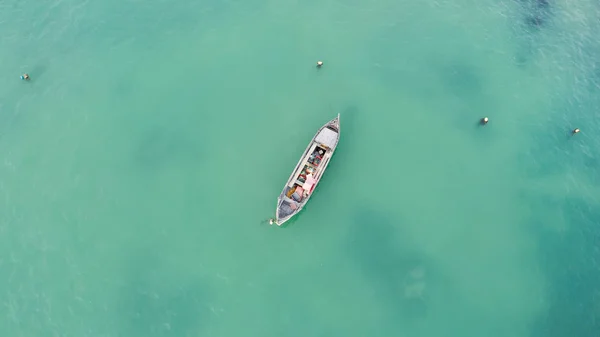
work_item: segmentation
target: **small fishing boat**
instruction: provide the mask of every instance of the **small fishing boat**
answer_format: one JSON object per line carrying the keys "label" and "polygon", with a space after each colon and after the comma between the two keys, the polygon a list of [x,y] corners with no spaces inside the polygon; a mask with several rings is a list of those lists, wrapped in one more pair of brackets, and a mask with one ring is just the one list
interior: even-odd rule
{"label": "small fishing boat", "polygon": [[301,211],[310,198],[315,187],[321,179],[336,148],[339,140],[340,130],[340,115],[338,114],[336,118],[328,122],[319,129],[316,134],[310,142],[292,173],[278,199],[275,223],[280,226]]}

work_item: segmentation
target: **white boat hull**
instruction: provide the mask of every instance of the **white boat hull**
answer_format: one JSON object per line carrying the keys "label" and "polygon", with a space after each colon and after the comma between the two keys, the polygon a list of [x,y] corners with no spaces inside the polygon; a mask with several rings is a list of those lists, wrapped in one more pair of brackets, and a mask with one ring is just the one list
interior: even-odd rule
{"label": "white boat hull", "polygon": [[278,199],[275,223],[280,226],[300,212],[309,200],[315,188],[321,179],[337,146],[339,140],[340,130],[339,113],[338,116],[321,127],[310,142],[292,173]]}

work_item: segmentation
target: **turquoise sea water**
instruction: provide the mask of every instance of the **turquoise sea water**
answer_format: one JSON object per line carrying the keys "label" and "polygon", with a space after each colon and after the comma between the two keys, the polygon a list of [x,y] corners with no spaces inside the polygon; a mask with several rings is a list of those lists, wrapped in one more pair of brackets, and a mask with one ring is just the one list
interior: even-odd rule
{"label": "turquoise sea water", "polygon": [[[600,3],[591,0],[319,1],[162,1],[0,0],[0,330],[3,336],[319,336],[594,337],[600,330],[600,121]],[[318,127],[340,112],[342,140],[325,176],[305,210],[284,228],[270,227],[265,221],[274,215],[276,199],[306,145]],[[483,115],[491,119],[486,127],[476,125]],[[31,75],[29,83],[18,79],[25,71]],[[583,131],[572,138],[568,133],[577,126]],[[315,69],[317,59],[325,62],[323,69]]]}

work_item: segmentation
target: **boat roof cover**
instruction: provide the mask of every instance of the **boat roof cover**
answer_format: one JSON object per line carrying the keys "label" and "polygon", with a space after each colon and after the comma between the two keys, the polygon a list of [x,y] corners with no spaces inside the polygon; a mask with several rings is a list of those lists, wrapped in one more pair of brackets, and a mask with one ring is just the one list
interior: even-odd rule
{"label": "boat roof cover", "polygon": [[338,136],[338,133],[328,128],[324,128],[319,133],[316,138],[315,141],[319,143],[323,144],[331,148],[335,147]]}

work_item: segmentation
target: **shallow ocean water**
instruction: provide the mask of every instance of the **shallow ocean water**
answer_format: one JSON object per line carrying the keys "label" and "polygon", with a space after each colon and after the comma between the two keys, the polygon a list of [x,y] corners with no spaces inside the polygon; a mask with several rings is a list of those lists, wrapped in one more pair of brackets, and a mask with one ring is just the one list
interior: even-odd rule
{"label": "shallow ocean water", "polygon": [[[598,176],[600,81],[599,5],[593,1],[433,1],[429,2],[287,1],[151,1],[99,2],[68,0],[43,3],[11,0],[0,3],[0,186],[0,330],[12,336],[528,336],[597,336],[600,313],[599,229],[600,183]],[[268,226],[279,192],[315,130],[340,112],[342,139],[327,172],[306,209],[284,228]],[[30,83],[18,80],[24,71],[32,75]],[[486,127],[477,125],[483,115],[491,119]],[[577,126],[583,132],[572,137],[569,132]],[[318,59],[326,63],[321,70],[314,67]]]}

